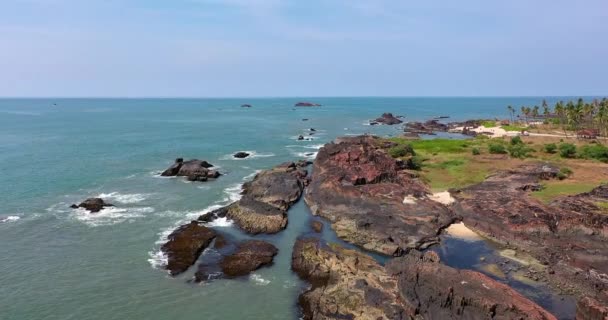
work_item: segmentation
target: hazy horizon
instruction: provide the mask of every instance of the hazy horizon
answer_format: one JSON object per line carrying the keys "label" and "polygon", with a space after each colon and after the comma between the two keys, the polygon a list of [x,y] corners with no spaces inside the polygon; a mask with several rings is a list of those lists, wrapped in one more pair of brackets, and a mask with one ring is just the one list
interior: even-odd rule
{"label": "hazy horizon", "polygon": [[199,98],[332,97],[466,97],[599,96],[608,89],[608,43],[602,41],[608,34],[608,3],[602,0],[589,0],[582,2],[540,0],[533,2],[518,0],[501,3],[472,0],[448,3],[438,1],[410,2],[348,0],[314,0],[305,2],[284,0],[224,0],[134,1],[16,0],[0,4],[0,71],[0,98]]}

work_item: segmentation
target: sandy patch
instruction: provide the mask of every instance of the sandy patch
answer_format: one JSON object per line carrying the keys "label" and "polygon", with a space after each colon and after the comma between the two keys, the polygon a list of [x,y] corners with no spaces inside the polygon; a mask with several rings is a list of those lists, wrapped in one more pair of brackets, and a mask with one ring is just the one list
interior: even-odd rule
{"label": "sandy patch", "polygon": [[[508,136],[514,136],[519,135],[519,131],[507,131],[504,129],[500,127],[494,127],[488,128],[482,125],[476,128],[469,128],[469,131],[472,131],[477,133],[478,134],[485,134],[493,138]],[[465,128],[463,127],[459,127],[454,129],[457,131],[461,131]]]}
{"label": "sandy patch", "polygon": [[482,241],[483,239],[482,237],[467,227],[466,227],[464,223],[460,222],[458,223],[454,223],[444,230],[448,235],[453,237],[459,239],[467,241]]}
{"label": "sandy patch", "polygon": [[455,202],[455,200],[448,191],[443,191],[445,192],[440,192],[432,194],[429,198],[430,199],[445,205],[450,205]]}
{"label": "sandy patch", "polygon": [[403,201],[404,204],[416,204],[416,198],[414,196],[410,195],[409,195],[405,197]]}

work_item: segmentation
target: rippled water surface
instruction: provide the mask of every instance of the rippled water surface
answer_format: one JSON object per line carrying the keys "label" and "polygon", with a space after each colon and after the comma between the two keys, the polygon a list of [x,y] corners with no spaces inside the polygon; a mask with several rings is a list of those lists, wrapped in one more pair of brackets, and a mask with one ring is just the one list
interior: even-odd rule
{"label": "rippled water surface", "polygon": [[[308,231],[310,215],[302,201],[290,211],[288,229],[276,235],[264,237],[281,249],[272,267],[260,270],[250,277],[238,280],[221,280],[202,285],[188,283],[192,272],[173,279],[157,267],[164,257],[158,253],[159,244],[175,226],[210,209],[237,200],[241,183],[258,171],[289,160],[305,158],[313,159],[320,146],[338,136],[367,133],[394,135],[400,133],[396,127],[368,126],[366,121],[388,111],[405,116],[409,120],[421,120],[440,115],[450,115],[454,119],[506,116],[506,105],[538,104],[541,98],[309,98],[301,99],[0,99],[0,178],[0,319],[297,319],[296,298],[303,285],[289,270],[291,248],[298,235]],[[157,174],[171,164],[176,157],[204,159],[219,167],[225,175],[214,182],[190,183],[178,178],[160,178]],[[92,196],[104,197],[117,206],[95,214],[69,209],[69,205]],[[215,225],[238,238],[247,237],[224,220]],[[292,108],[298,100],[312,100],[324,105],[318,108]],[[235,160],[229,155],[240,150],[254,152],[249,159]],[[317,129],[315,136],[306,136],[310,127]],[[301,134],[313,140],[296,141]],[[253,104],[253,108],[240,108],[243,103]]]}

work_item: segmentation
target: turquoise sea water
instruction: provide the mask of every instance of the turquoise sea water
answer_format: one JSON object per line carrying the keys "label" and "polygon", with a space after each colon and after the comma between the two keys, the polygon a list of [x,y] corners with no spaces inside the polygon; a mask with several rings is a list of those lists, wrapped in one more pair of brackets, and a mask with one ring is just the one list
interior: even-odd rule
{"label": "turquoise sea water", "polygon": [[[278,98],[274,99],[0,99],[0,319],[294,319],[298,317],[296,299],[303,285],[289,269],[291,247],[298,236],[308,230],[310,215],[304,203],[300,202],[290,211],[288,229],[276,235],[262,237],[274,243],[281,250],[272,267],[259,270],[252,277],[236,280],[221,280],[202,285],[188,284],[192,271],[174,279],[156,267],[162,260],[158,253],[159,242],[175,227],[215,206],[236,200],[241,183],[257,171],[287,161],[313,157],[318,147],[338,136],[371,133],[382,135],[399,135],[398,127],[364,125],[368,120],[386,112],[405,116],[407,120],[422,120],[446,114],[455,119],[509,117],[505,107],[540,104],[541,98]],[[156,174],[171,164],[176,157],[204,159],[219,167],[225,175],[214,182],[191,183],[175,178],[159,178]],[[87,214],[67,207],[91,196],[103,196],[118,207],[96,214]],[[320,108],[292,108],[294,103],[301,100],[322,103]],[[296,141],[297,136],[312,128],[318,130],[311,141]],[[235,160],[229,155],[240,150],[254,152],[250,159]],[[247,237],[228,223],[216,226],[238,237]],[[240,108],[243,103],[252,104],[253,108]],[[564,98],[545,98],[551,103]]]}

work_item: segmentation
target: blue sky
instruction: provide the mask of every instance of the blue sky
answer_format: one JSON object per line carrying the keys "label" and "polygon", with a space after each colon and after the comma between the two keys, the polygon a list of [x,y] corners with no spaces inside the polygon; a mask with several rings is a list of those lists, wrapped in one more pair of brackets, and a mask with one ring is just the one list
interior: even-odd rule
{"label": "blue sky", "polygon": [[88,96],[103,97],[180,96],[203,97],[252,96],[431,96],[600,95],[608,93],[608,0],[511,0],[507,1],[463,0],[458,1],[418,0],[163,0],[2,0],[0,4],[0,96]]}

